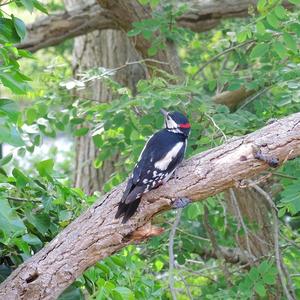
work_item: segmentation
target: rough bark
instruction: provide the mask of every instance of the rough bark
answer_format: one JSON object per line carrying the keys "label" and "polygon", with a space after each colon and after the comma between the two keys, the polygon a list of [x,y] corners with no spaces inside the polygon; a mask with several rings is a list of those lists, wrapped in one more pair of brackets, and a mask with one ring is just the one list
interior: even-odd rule
{"label": "rough bark", "polygon": [[[27,38],[17,47],[34,52],[45,47],[54,46],[62,42],[67,39],[82,35],[95,30],[110,29],[116,29],[118,22],[115,22],[111,12],[106,9],[102,9],[97,3],[79,8],[73,8],[68,11],[63,11],[52,13],[48,16],[42,18],[27,26]],[[250,0],[228,0],[224,1],[212,0],[207,1],[196,0],[192,1],[186,1],[189,6],[189,11],[177,19],[179,26],[185,27],[197,32],[201,32],[206,31],[218,25],[221,20],[225,18],[244,17],[248,15],[248,9],[249,5],[254,5],[258,1]]]}
{"label": "rough bark", "polygon": [[[194,201],[202,200],[239,184],[241,180],[255,176],[269,167],[266,163],[255,159],[253,155],[253,145],[259,145],[265,155],[278,158],[281,165],[286,159],[292,159],[300,155],[300,113],[297,113],[269,125],[251,134],[233,139],[221,146],[199,154],[184,162],[178,171],[178,179],[172,180],[165,185],[144,195],[137,214],[125,224],[121,224],[121,220],[114,218],[125,184],[121,184],[106,195],[71,224],[43,249],[19,267],[0,287],[0,299],[54,299],[86,269],[97,261],[110,255],[127,245],[134,242],[134,236],[140,239],[153,234],[149,221],[156,213],[169,209],[174,198],[187,197]],[[139,235],[133,234],[138,231],[143,233]]]}

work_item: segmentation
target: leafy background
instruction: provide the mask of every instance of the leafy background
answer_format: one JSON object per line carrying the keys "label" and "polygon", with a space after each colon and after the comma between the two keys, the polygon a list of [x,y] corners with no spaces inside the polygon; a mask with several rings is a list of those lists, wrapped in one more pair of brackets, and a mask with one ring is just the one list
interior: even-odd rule
{"label": "leafy background", "polygon": [[[113,71],[102,68],[88,70],[80,80],[72,78],[71,61],[72,40],[51,49],[42,50],[34,55],[13,45],[22,41],[27,33],[24,21],[30,21],[32,17],[62,8],[61,2],[49,1],[43,4],[36,0],[16,0],[0,7],[0,79],[1,83],[0,116],[0,140],[1,144],[0,179],[0,281],[4,280],[16,267],[39,250],[104,193],[126,179],[137,159],[147,137],[162,126],[162,118],[158,113],[160,108],[181,110],[187,113],[192,123],[192,131],[187,152],[187,157],[223,143],[228,138],[249,133],[265,125],[270,119],[279,118],[300,111],[300,60],[299,51],[300,29],[300,9],[286,10],[280,1],[259,0],[257,6],[258,14],[254,14],[254,7],[249,8],[250,18],[224,21],[217,27],[205,33],[194,33],[173,24],[171,30],[166,30],[168,24],[186,10],[185,6],[176,7],[167,1],[139,1],[144,5],[151,5],[154,10],[160,2],[164,9],[153,13],[153,18],[133,24],[129,36],[141,35],[153,42],[147,52],[152,56],[165,45],[166,38],[176,41],[186,79],[178,85],[158,72],[150,79],[138,82],[138,94],[133,97],[130,90],[112,80]],[[209,212],[208,219],[220,246],[235,247],[235,235],[238,221],[224,210],[224,195],[220,194],[202,203],[193,204],[183,210],[174,243],[176,287],[177,299],[264,299],[277,291],[278,275],[273,253],[257,262],[252,267],[226,263],[229,279],[223,272],[224,261],[219,258],[203,258],[203,251],[212,247],[204,222],[205,209]],[[90,268],[61,295],[61,299],[170,299],[169,282],[169,233],[176,214],[170,211],[154,220],[165,228],[165,233],[140,245],[130,246]],[[287,267],[297,296],[300,297],[300,236],[300,160],[296,159],[275,170],[276,184],[275,202],[279,210],[282,257]],[[74,151],[74,138],[89,134],[99,149],[99,155],[93,163],[95,168],[101,168],[105,160],[120,151],[123,164],[119,171],[113,174],[101,191],[87,196],[81,189],[72,187]],[[111,103],[98,103],[89,99],[73,98],[72,91],[88,86],[93,80],[102,80],[113,89],[118,96]],[[256,92],[239,105],[231,109],[210,101],[216,92],[236,90],[243,86]],[[299,5],[299,0],[289,0],[291,4]]]}

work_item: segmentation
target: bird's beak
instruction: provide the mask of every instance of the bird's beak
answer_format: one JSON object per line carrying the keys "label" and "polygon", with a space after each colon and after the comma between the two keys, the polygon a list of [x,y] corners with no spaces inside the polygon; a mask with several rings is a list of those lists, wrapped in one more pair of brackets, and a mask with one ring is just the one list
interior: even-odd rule
{"label": "bird's beak", "polygon": [[169,112],[165,111],[167,110],[161,109],[160,110],[160,111],[166,119],[166,117],[167,117]]}

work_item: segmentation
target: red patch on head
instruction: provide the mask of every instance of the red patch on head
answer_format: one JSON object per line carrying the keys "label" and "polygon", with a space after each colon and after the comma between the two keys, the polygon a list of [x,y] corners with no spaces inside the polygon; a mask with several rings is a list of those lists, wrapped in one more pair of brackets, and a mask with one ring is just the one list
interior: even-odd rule
{"label": "red patch on head", "polygon": [[189,128],[192,126],[188,123],[184,124],[180,124],[179,127],[182,128]]}

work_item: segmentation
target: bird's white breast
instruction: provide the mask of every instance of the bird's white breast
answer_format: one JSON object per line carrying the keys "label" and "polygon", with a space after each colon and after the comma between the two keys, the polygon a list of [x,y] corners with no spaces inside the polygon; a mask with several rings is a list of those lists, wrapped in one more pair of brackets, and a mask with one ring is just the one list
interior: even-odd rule
{"label": "bird's white breast", "polygon": [[174,147],[168,152],[167,153],[162,159],[156,162],[154,166],[158,169],[161,170],[166,170],[173,159],[174,158],[176,157],[178,153],[181,149],[184,143],[182,142],[177,142]]}

